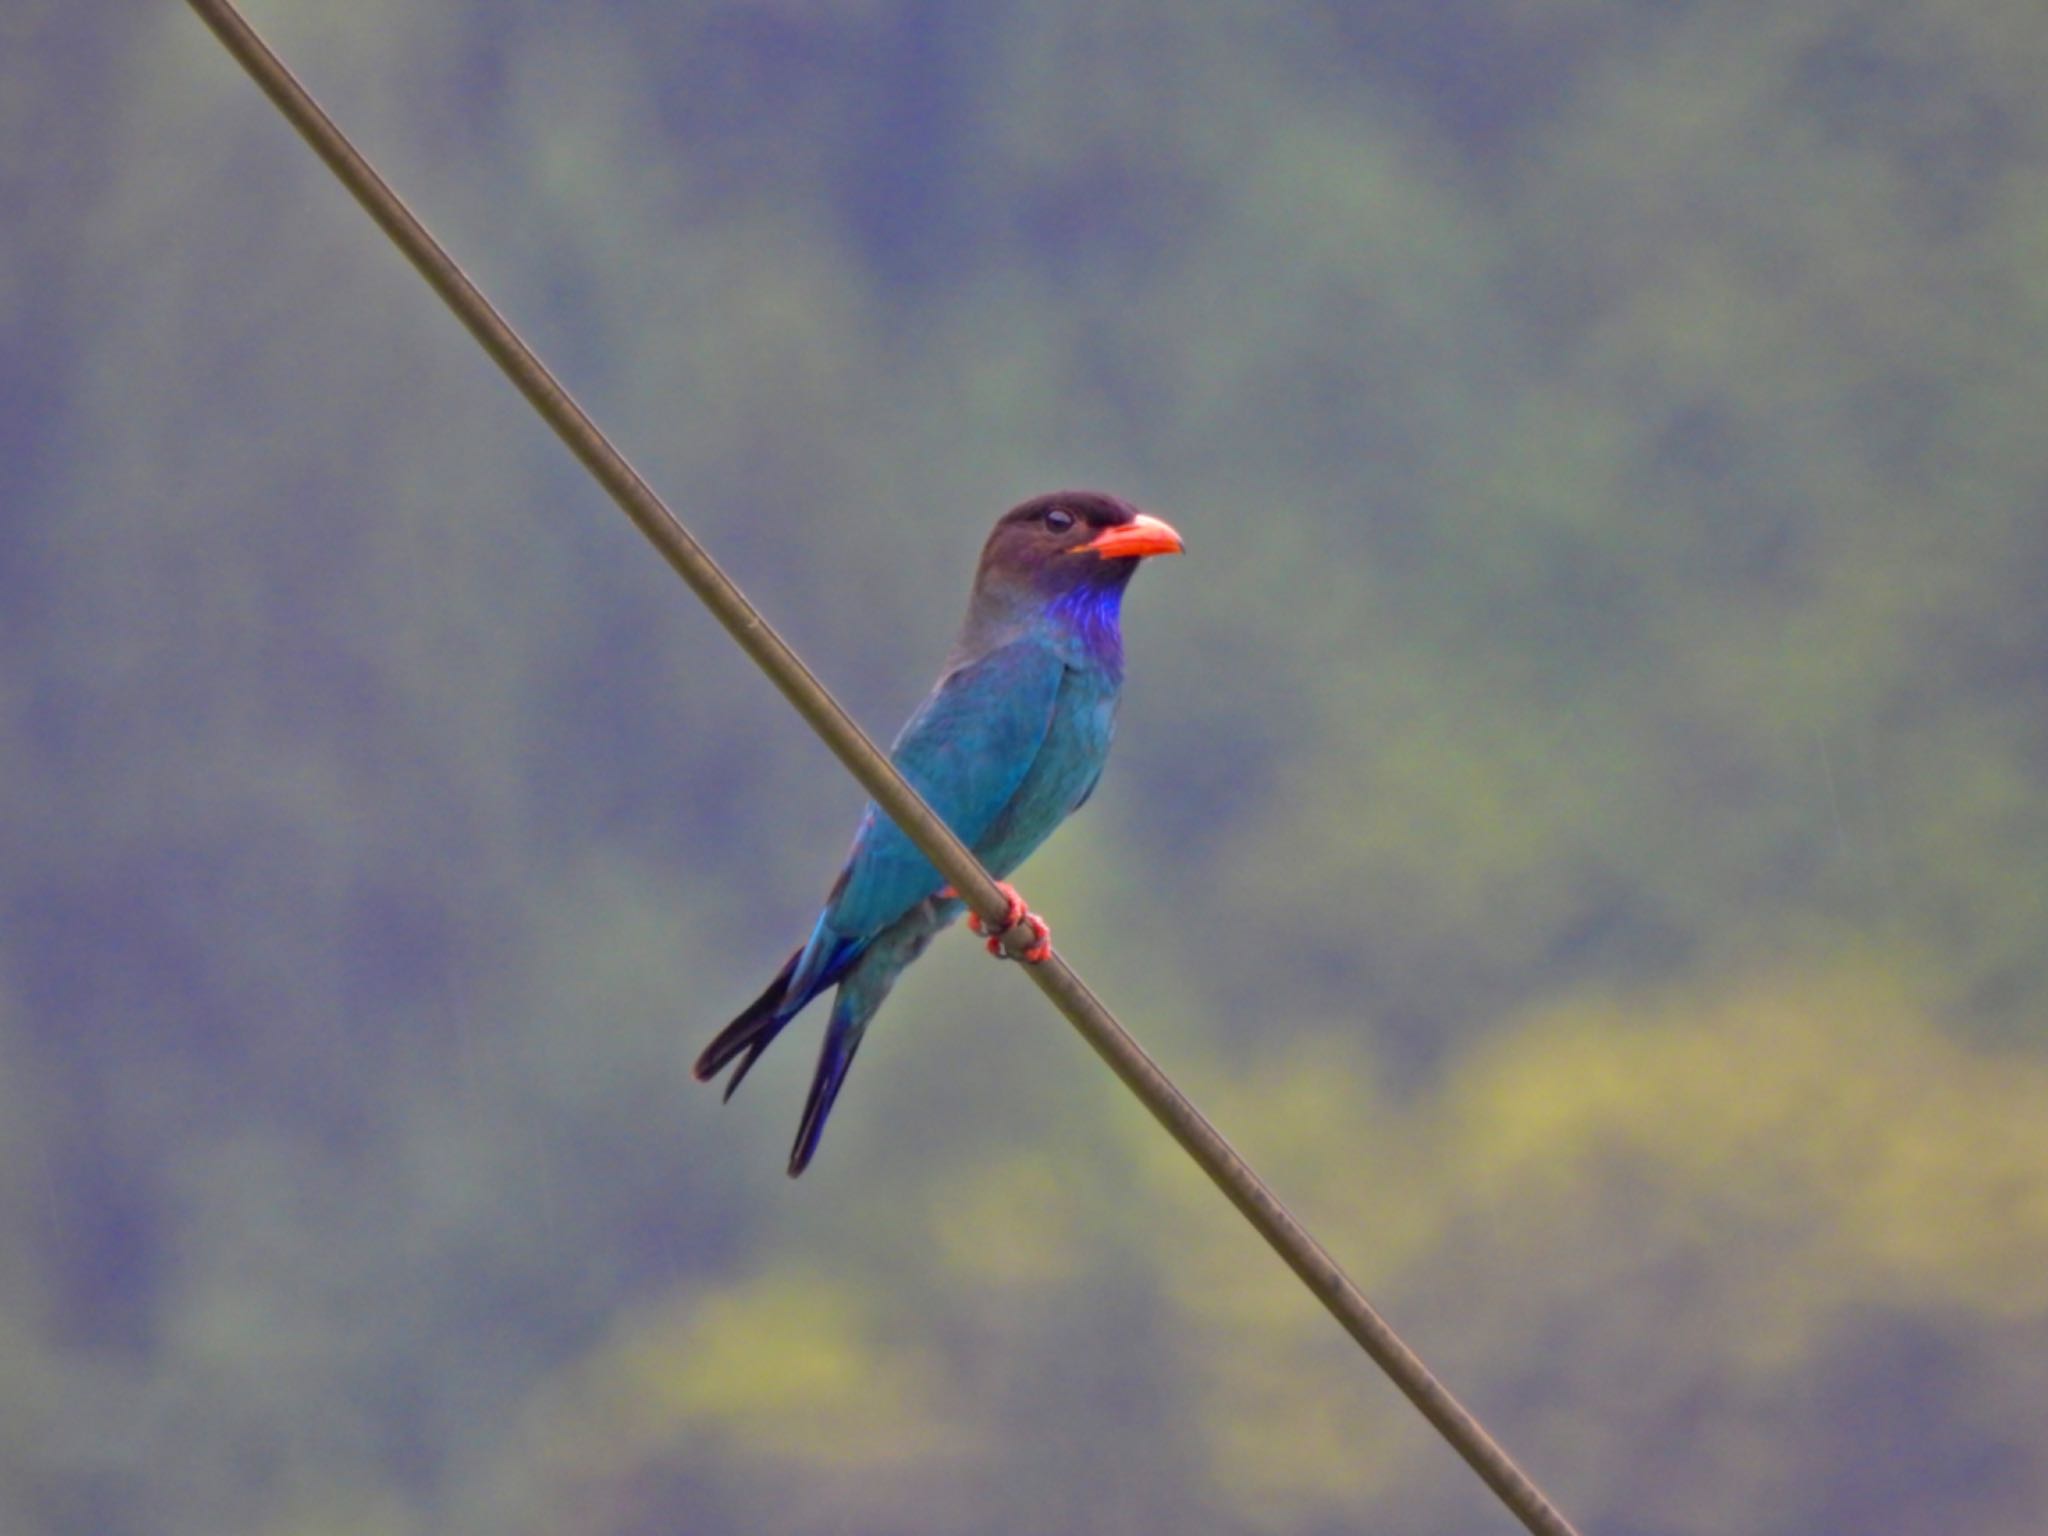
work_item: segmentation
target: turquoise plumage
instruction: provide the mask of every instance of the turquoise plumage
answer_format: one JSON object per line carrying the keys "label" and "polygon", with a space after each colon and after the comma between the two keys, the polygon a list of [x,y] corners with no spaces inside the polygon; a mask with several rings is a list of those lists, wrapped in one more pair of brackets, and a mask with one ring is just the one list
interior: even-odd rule
{"label": "turquoise plumage", "polygon": [[[1181,539],[1166,523],[1099,492],[1062,492],[1023,503],[1001,517],[984,546],[964,626],[936,686],[896,738],[891,755],[897,767],[1000,881],[1020,864],[1092,793],[1110,747],[1123,671],[1119,608],[1125,587],[1143,557],[1181,551]],[[695,1076],[706,1081],[737,1060],[727,1098],[782,1028],[827,987],[839,988],[787,1171],[795,1177],[807,1166],[868,1024],[902,971],[964,910],[934,867],[872,803],[860,819],[851,852],[806,940],[757,999],[712,1041],[695,1064]],[[1012,922],[1029,921],[1041,939],[1030,958],[1044,958],[1044,925],[1013,901]]]}

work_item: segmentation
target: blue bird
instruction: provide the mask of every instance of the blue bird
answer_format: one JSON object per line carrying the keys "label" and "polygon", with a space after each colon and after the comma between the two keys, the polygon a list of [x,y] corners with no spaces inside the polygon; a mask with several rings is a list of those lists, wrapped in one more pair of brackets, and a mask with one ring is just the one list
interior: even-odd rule
{"label": "blue bird", "polygon": [[[1119,608],[1126,586],[1144,557],[1182,552],[1182,539],[1167,523],[1106,494],[1073,490],[1027,500],[1000,517],[983,547],[964,624],[933,691],[907,722],[892,747],[892,761],[1000,882],[1093,793],[1111,743],[1124,668]],[[694,1064],[694,1076],[707,1082],[736,1060],[726,1099],[785,1026],[827,987],[838,988],[787,1171],[794,1178],[808,1166],[866,1028],[898,977],[966,907],[895,823],[870,802],[860,819],[852,848],[809,935],[756,1000],[713,1039]],[[1002,934],[1023,921],[1035,939],[1022,958],[1035,963],[1051,954],[1047,926],[1005,885],[1010,911],[987,945],[1000,957]]]}

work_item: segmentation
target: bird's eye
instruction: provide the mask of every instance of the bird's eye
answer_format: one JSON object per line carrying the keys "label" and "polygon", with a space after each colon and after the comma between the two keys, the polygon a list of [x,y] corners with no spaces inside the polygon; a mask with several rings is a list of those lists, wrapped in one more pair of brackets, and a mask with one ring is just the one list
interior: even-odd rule
{"label": "bird's eye", "polygon": [[1043,514],[1046,526],[1053,531],[1062,533],[1070,529],[1074,524],[1074,516],[1066,510],[1055,507]]}

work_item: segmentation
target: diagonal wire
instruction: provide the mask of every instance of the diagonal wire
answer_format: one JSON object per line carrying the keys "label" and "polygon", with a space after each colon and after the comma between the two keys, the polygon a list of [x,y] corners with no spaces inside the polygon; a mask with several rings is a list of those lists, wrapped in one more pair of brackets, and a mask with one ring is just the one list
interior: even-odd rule
{"label": "diagonal wire", "polygon": [[[986,922],[999,925],[1008,904],[978,860],[914,790],[616,449],[228,0],[187,1],[591,473],[874,799]],[[1347,1331],[1526,1527],[1538,1536],[1578,1536],[1573,1526],[1391,1328],[1329,1254],[1056,953],[1040,965],[1020,966]],[[1029,947],[1033,935],[1020,923],[1004,937],[1012,956]]]}

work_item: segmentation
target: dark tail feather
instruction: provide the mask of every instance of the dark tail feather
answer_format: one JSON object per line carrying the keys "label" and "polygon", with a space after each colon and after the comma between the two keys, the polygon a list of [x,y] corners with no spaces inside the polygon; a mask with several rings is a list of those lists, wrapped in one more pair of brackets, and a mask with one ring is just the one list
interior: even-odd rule
{"label": "dark tail feather", "polygon": [[723,1097],[728,1100],[754,1064],[797,1009],[782,1010],[787,987],[800,955],[794,952],[763,992],[707,1045],[694,1064],[693,1075],[700,1081],[710,1081],[737,1057],[742,1058],[738,1068],[726,1086]]}
{"label": "dark tail feather", "polygon": [[828,1117],[865,1032],[866,1017],[856,1021],[849,1016],[847,996],[843,991],[826,1029],[818,1064],[791,1153],[787,1174],[793,1178],[802,1174],[814,1155]]}
{"label": "dark tail feather", "polygon": [[845,939],[836,946],[803,996],[791,997],[788,988],[804,950],[794,953],[755,1001],[713,1039],[694,1064],[693,1075],[700,1081],[710,1081],[737,1056],[741,1062],[726,1086],[723,1097],[728,1101],[755,1063],[789,1021],[823,990],[839,982],[866,947],[863,942]]}

